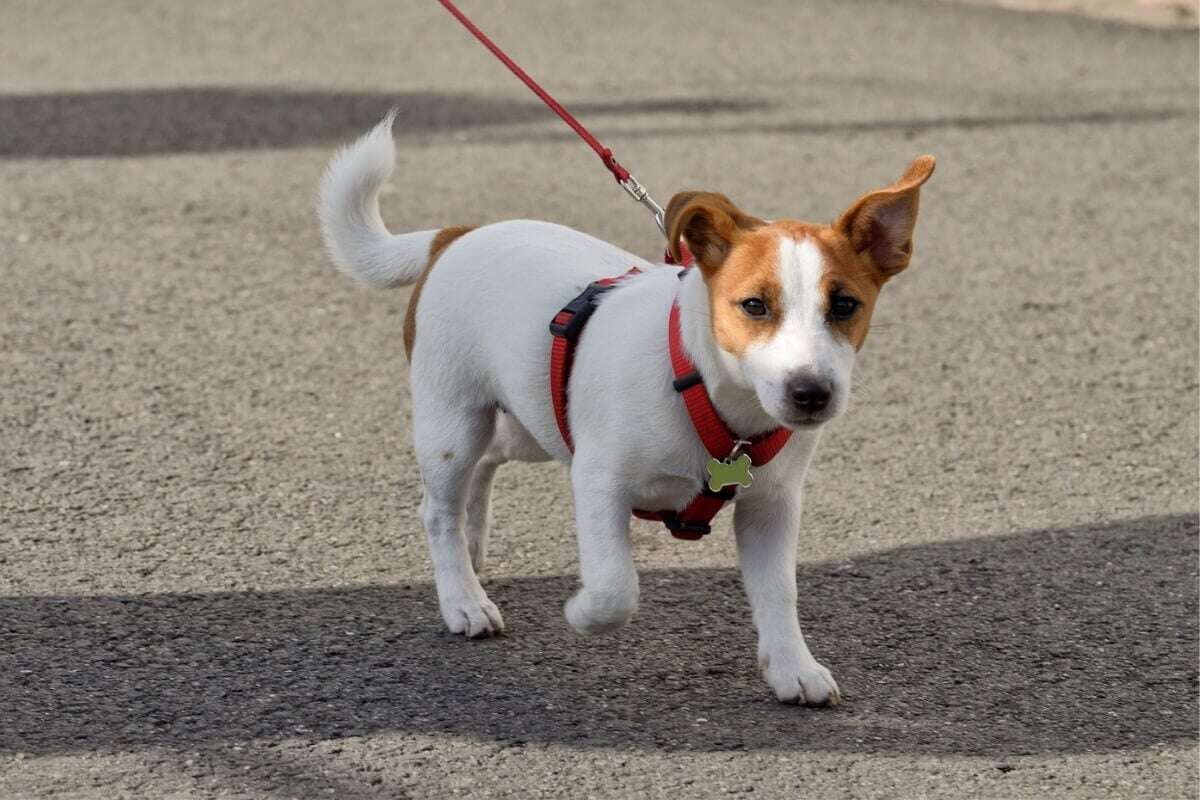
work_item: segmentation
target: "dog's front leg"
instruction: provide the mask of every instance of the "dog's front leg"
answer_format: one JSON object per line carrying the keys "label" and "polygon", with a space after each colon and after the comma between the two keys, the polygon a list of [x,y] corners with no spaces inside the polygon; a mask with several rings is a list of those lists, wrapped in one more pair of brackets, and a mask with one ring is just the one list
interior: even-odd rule
{"label": "dog's front leg", "polygon": [[638,578],[632,556],[630,537],[630,502],[619,488],[621,480],[601,466],[590,464],[577,454],[571,469],[580,557],[580,575],[582,586],[566,604],[565,613],[568,622],[577,632],[588,635],[608,632],[624,626],[637,610],[639,592]]}
{"label": "dog's front leg", "polygon": [[781,701],[816,706],[837,704],[840,700],[838,688],[830,672],[813,657],[802,634],[797,614],[796,557],[800,512],[800,494],[798,490],[786,495],[742,499],[737,502],[734,520],[739,560],[759,639],[758,658],[763,675]]}

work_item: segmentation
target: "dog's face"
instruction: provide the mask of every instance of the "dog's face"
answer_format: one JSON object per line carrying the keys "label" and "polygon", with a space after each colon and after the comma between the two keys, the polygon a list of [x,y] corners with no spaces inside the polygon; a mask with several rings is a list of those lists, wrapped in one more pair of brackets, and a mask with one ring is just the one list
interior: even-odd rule
{"label": "dog's face", "polygon": [[793,428],[816,427],[836,416],[847,406],[854,357],[866,338],[877,295],[886,281],[909,265],[921,186],[934,171],[934,158],[925,155],[915,160],[896,183],[862,196],[830,226],[816,225],[790,220],[767,222],[740,211],[724,195],[691,191],[675,195],[667,210],[668,234],[676,259],[681,238],[693,253],[708,288],[712,333],[729,373],[742,385],[754,390],[764,410],[781,423]]}

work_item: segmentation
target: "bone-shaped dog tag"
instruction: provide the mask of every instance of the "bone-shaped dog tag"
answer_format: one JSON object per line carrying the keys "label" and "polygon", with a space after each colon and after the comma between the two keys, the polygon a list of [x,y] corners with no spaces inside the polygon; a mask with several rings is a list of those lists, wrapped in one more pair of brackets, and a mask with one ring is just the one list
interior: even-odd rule
{"label": "bone-shaped dog tag", "polygon": [[749,455],[743,453],[736,459],[717,460],[711,457],[706,466],[709,476],[708,485],[711,491],[718,492],[726,486],[735,486],[748,487],[752,484],[753,476],[750,471],[751,461]]}

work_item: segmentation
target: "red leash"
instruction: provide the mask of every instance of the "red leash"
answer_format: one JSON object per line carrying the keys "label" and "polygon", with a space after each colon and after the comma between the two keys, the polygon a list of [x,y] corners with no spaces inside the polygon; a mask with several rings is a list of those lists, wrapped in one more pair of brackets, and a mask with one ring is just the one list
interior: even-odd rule
{"label": "red leash", "polygon": [[484,33],[450,0],[438,0],[442,5],[515,75],[590,146],[626,192],[652,212],[660,229],[665,234],[664,210],[649,194],[645,188],[616,160],[610,149],[605,147],[574,117]]}

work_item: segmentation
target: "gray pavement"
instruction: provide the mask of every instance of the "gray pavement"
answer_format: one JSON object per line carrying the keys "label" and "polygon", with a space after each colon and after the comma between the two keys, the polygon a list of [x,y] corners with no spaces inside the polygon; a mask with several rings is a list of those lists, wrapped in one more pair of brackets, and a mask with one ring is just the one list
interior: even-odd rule
{"label": "gray pavement", "polygon": [[854,408],[829,430],[810,479],[800,563],[800,613],[815,652],[836,674],[848,702],[830,711],[778,706],[759,678],[727,520],[703,543],[676,543],[649,524],[634,527],[644,606],[630,629],[603,639],[578,639],[560,617],[576,568],[567,478],[556,465],[512,465],[501,471],[487,584],[512,629],[502,640],[464,643],[442,632],[419,524],[400,328],[407,292],[362,292],[334,272],[322,254],[313,212],[316,181],[332,149],[399,104],[399,165],[384,211],[395,230],[532,216],[567,223],[648,255],[662,248],[654,227],[579,143],[432,2],[14,3],[0,11],[0,798],[712,797],[733,794],[843,798],[1195,798],[1197,789],[1197,35],[959,5],[914,2],[466,4],[482,24],[569,104],[663,200],[682,188],[720,189],[757,214],[826,220],[925,151],[940,158],[924,196],[914,266],[886,290],[860,367]]}

